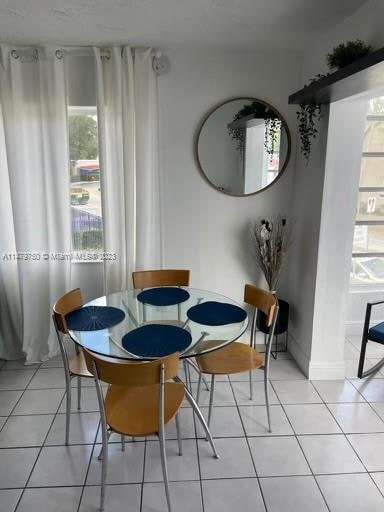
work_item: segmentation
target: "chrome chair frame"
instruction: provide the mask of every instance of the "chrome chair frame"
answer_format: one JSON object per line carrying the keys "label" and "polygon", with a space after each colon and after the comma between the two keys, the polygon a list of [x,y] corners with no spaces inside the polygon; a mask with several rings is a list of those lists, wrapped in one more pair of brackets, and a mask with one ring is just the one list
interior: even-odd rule
{"label": "chrome chair frame", "polygon": [[[77,378],[77,409],[81,411],[81,401],[82,387],[81,376],[75,375],[70,371],[68,355],[63,337],[64,334],[59,330],[56,319],[53,313],[52,318],[56,333],[58,341],[64,369],[66,385],[66,422],[65,445],[69,444],[70,419],[71,411],[71,382],[73,378]],[[80,349],[76,343],[72,341],[75,347],[76,354],[80,354]]]}
{"label": "chrome chair frame", "polygon": [[358,378],[364,378],[378,371],[382,367],[384,366],[384,358],[383,358],[371,368],[364,372],[364,366],[366,350],[366,346],[369,340],[370,341],[384,345],[384,341],[377,340],[369,337],[370,323],[371,315],[372,311],[372,307],[377,305],[384,304],[384,300],[380,301],[372,302],[367,302],[365,319],[363,331],[360,355],[358,369]]}
{"label": "chrome chair frame", "polygon": [[[265,356],[263,370],[264,368],[264,386],[268,424],[268,431],[272,432],[271,426],[269,392],[269,372],[271,348],[272,346],[274,331],[279,308],[277,300],[272,321],[269,331],[266,347]],[[208,422],[207,420],[208,427],[210,427],[212,416],[214,399],[215,375],[211,373],[210,393],[208,417]],[[256,317],[257,309],[255,306],[254,308],[251,326],[250,345],[251,348],[256,349]],[[252,369],[249,372],[250,400],[253,400],[253,388]],[[199,403],[202,375],[202,371],[199,377],[197,389],[196,400],[197,404]]]}

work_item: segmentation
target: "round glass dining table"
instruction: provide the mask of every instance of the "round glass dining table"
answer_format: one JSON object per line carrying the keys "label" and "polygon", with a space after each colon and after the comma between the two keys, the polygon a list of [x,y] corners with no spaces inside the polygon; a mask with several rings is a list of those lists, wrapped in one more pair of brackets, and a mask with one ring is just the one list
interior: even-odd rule
{"label": "round glass dining table", "polygon": [[156,324],[175,325],[189,332],[191,341],[187,347],[180,352],[180,358],[189,358],[216,350],[238,339],[246,330],[248,323],[248,315],[244,313],[244,320],[233,323],[227,323],[220,325],[206,325],[190,319],[187,313],[192,307],[205,302],[211,302],[229,304],[240,308],[239,304],[227,297],[213,292],[187,287],[179,287],[186,291],[188,298],[181,303],[173,305],[157,306],[142,302],[137,297],[143,290],[135,289],[115,293],[98,298],[89,302],[84,306],[111,306],[121,309],[125,314],[124,319],[119,323],[111,327],[99,330],[84,331],[76,330],[69,330],[70,337],[81,346],[99,354],[120,359],[139,360],[145,360],[152,359],[127,350],[123,346],[123,337],[132,331],[144,326]]}

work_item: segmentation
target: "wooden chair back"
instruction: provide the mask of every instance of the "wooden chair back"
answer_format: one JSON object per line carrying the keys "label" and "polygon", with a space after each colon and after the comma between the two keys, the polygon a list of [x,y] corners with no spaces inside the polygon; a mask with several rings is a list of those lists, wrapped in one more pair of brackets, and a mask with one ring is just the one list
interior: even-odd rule
{"label": "wooden chair back", "polygon": [[53,312],[57,328],[62,334],[67,334],[68,330],[65,318],[65,315],[83,306],[83,300],[80,288],[76,288],[68,292],[56,301],[53,307]]}
{"label": "wooden chair back", "polygon": [[189,286],[190,274],[190,270],[174,270],[169,269],[165,270],[156,270],[138,271],[132,273],[133,285],[135,289],[139,289],[158,286]]}
{"label": "wooden chair back", "polygon": [[164,381],[176,377],[178,373],[179,354],[175,353],[153,361],[147,362],[131,362],[129,363],[109,360],[85,349],[84,354],[88,369],[94,375],[94,370],[93,363],[95,364],[97,372],[97,376],[100,380],[109,384],[130,387],[137,387],[158,384],[160,383],[160,367],[164,363]]}
{"label": "wooden chair back", "polygon": [[266,321],[269,328],[272,324],[277,304],[277,300],[274,294],[268,291],[261,289],[246,283],[244,291],[244,302],[253,306],[264,313],[267,317]]}

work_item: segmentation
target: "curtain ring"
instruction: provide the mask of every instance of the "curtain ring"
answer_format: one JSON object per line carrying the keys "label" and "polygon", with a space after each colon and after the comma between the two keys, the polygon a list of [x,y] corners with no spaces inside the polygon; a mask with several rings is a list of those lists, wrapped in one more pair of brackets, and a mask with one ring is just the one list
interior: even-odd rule
{"label": "curtain ring", "polygon": [[39,56],[38,49],[36,48],[34,48],[32,54],[32,56],[33,60],[37,61]]}
{"label": "curtain ring", "polygon": [[17,51],[15,50],[11,50],[10,54],[12,58],[17,59],[21,58],[20,57]]}
{"label": "curtain ring", "polygon": [[60,60],[63,59],[64,55],[63,56],[63,51],[61,49],[57,49],[55,52],[55,57]]}
{"label": "curtain ring", "polygon": [[111,50],[108,48],[104,49],[101,51],[106,53],[105,54],[101,56],[107,60],[110,60],[111,56]]}

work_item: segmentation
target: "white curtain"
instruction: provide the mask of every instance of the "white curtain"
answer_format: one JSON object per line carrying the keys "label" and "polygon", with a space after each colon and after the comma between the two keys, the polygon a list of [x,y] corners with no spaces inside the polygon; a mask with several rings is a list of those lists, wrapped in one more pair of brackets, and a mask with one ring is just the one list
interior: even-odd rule
{"label": "white curtain", "polygon": [[1,46],[0,65],[0,103],[1,107],[0,124],[0,232],[0,358],[13,359],[25,354],[28,363],[40,361],[57,354],[57,345],[51,321],[51,309],[55,300],[69,288],[70,278],[71,223],[69,197],[69,184],[66,87],[64,58],[53,48],[42,48],[25,54],[6,46]]}
{"label": "white curtain", "polygon": [[107,57],[102,55],[99,48],[95,48],[97,97],[99,132],[99,156],[101,172],[101,184],[104,240],[104,251],[116,254],[116,260],[104,260],[104,281],[106,294],[131,287],[131,274],[133,270],[141,268],[161,268],[161,235],[159,173],[158,164],[158,132],[157,78],[152,68],[152,53],[150,49],[142,50],[135,50],[129,47],[119,48],[114,46]]}

